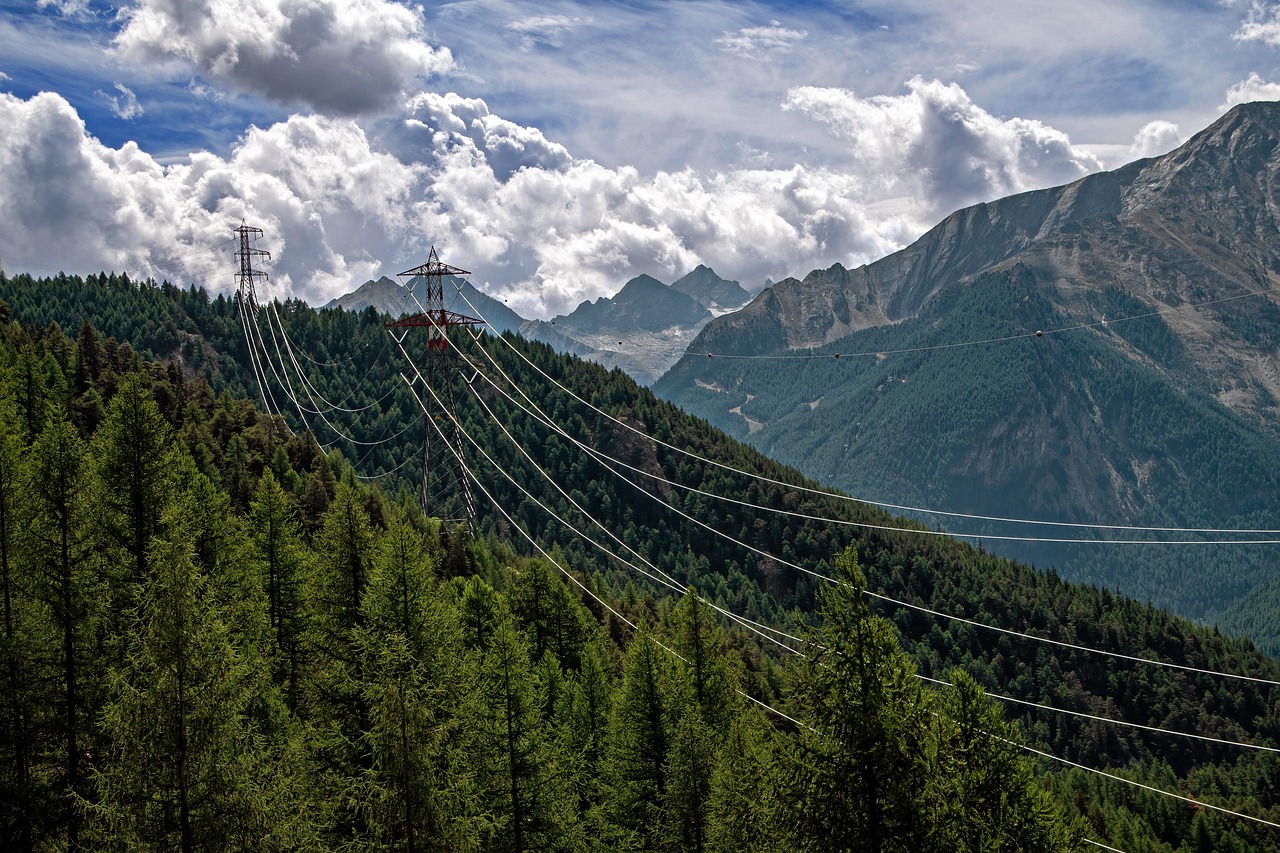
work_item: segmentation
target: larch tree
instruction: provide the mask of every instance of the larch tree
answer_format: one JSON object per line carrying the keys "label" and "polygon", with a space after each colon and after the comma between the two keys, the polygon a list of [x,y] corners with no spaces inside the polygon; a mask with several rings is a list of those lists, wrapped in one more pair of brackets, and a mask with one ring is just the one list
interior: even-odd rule
{"label": "larch tree", "polygon": [[317,843],[304,805],[306,801],[301,782],[304,763],[281,699],[257,657],[236,647],[226,613],[197,564],[189,531],[179,529],[154,543],[149,562],[151,567],[134,610],[126,656],[110,675],[111,699],[102,712],[102,725],[112,752],[95,777],[99,798],[90,808],[96,842],[104,848],[194,851],[301,849]]}
{"label": "larch tree", "polygon": [[402,518],[394,518],[375,549],[363,601],[364,626],[357,631],[357,643],[363,658],[363,689],[370,711],[370,727],[363,737],[372,759],[360,799],[364,804],[372,843],[386,849],[412,853],[466,849],[476,836],[468,818],[473,797],[472,770],[462,751],[465,722],[455,699],[474,690],[475,669],[464,647],[458,615],[440,596],[435,561],[423,534]]}
{"label": "larch tree", "polygon": [[283,688],[289,707],[296,710],[300,702],[304,662],[305,634],[307,623],[305,589],[307,584],[309,553],[302,542],[300,529],[295,513],[275,476],[268,469],[260,480],[255,499],[251,503],[248,524],[254,567],[267,602],[268,624],[272,647],[271,661],[274,680]]}
{"label": "larch tree", "polygon": [[74,427],[64,418],[49,423],[30,450],[24,468],[22,487],[26,498],[22,520],[22,551],[32,574],[33,595],[49,615],[57,654],[47,664],[59,689],[53,726],[62,745],[60,774],[67,849],[81,850],[79,804],[87,794],[86,751],[89,747],[94,681],[89,665],[94,657],[91,640],[100,617],[105,590],[89,561],[90,552],[87,487],[89,479],[84,445]]}
{"label": "larch tree", "polygon": [[105,548],[122,552],[120,560],[128,567],[118,580],[122,582],[143,583],[148,569],[148,550],[151,538],[159,532],[161,513],[171,493],[173,460],[169,441],[170,429],[153,397],[145,374],[135,373],[123,379],[108,406],[102,423],[92,441],[91,456],[94,461],[95,484],[94,495],[98,524]]}
{"label": "larch tree", "polygon": [[663,844],[668,775],[668,756],[674,736],[673,711],[675,707],[672,666],[666,653],[643,625],[632,637],[623,665],[622,678],[614,697],[608,742],[607,772],[611,789],[610,811],[614,822],[632,834],[632,845],[644,849],[659,847]]}
{"label": "larch tree", "polygon": [[927,775],[928,701],[915,677],[915,666],[899,646],[891,623],[870,613],[862,593],[865,583],[852,547],[836,558],[836,583],[821,592],[822,624],[809,638],[797,696],[809,727],[801,731],[793,758],[792,817],[796,846],[805,850],[874,852],[917,848],[924,838],[923,802]]}
{"label": "larch tree", "polygon": [[[21,483],[24,448],[21,439],[22,430],[16,405],[7,393],[0,394],[0,596],[3,609],[3,633],[0,637],[0,665],[5,683],[3,716],[0,737],[0,846],[19,851],[32,850],[34,843],[36,781],[33,777],[33,666],[40,643],[29,597],[30,578],[26,563],[18,554],[19,519],[23,489]],[[5,390],[0,376],[0,391]]]}

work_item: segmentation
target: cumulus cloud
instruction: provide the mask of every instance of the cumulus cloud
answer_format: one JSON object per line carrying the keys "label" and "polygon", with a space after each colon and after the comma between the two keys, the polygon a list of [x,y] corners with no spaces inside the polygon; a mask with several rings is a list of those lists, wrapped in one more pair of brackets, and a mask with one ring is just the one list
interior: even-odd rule
{"label": "cumulus cloud", "polygon": [[1280,46],[1280,5],[1272,3],[1252,2],[1246,18],[1232,37],[1239,41],[1260,41],[1272,47]]}
{"label": "cumulus cloud", "polygon": [[839,261],[851,266],[876,259],[908,243],[936,222],[936,208],[1079,175],[1093,164],[1056,131],[1032,121],[995,119],[973,105],[958,88],[914,81],[909,96],[862,100],[839,90],[796,90],[788,104],[826,122],[850,144],[848,161],[831,167],[743,167],[718,171],[668,170],[649,174],[578,158],[538,130],[495,116],[484,101],[452,94],[419,94],[401,114],[371,120],[297,115],[267,128],[251,128],[226,156],[195,153],[186,164],[162,165],[131,142],[113,150],[91,137],[71,105],[54,93],[23,100],[0,93],[0,125],[14,130],[0,138],[0,258],[79,271],[112,267],[226,290],[232,286],[230,258],[208,254],[242,219],[265,230],[264,247],[273,252],[271,292],[321,303],[371,278],[421,262],[430,244],[526,316],[550,316],[614,291],[642,271],[669,282],[702,262],[750,287]]}
{"label": "cumulus cloud", "polygon": [[779,21],[773,20],[767,26],[742,28],[732,33],[726,33],[715,40],[715,44],[724,51],[752,59],[763,59],[775,54],[789,52],[809,35],[806,31],[792,29],[782,26]]}
{"label": "cumulus cloud", "polygon": [[272,292],[323,301],[380,270],[382,257],[394,256],[409,228],[406,216],[419,171],[371,148],[362,130],[349,120],[298,116],[266,129],[251,129],[227,159],[206,153],[194,154],[187,165],[163,166],[131,141],[114,150],[91,137],[73,107],[57,94],[41,93],[26,101],[0,94],[0,125],[16,130],[0,137],[0,256],[13,262],[84,271],[115,269],[227,290],[232,286],[230,256],[210,249],[226,242],[242,218],[267,230],[274,258]]}
{"label": "cumulus cloud", "polygon": [[1182,141],[1177,125],[1166,121],[1156,120],[1145,125],[1136,133],[1130,149],[1130,154],[1139,158],[1151,157],[1167,153],[1179,145]]}
{"label": "cumulus cloud", "polygon": [[916,77],[909,81],[905,95],[861,98],[846,89],[800,87],[790,90],[783,109],[795,110],[826,124],[835,135],[849,143],[851,155],[862,173],[881,184],[879,190],[884,196],[901,195],[923,199],[931,216],[944,215],[961,207],[1029,189],[1068,182],[1103,167],[1100,161],[1085,149],[1072,145],[1066,134],[1040,122],[1021,118],[1000,119],[975,104],[960,86]]}
{"label": "cumulus cloud", "polygon": [[143,114],[144,110],[138,101],[134,91],[116,81],[113,85],[119,94],[113,95],[100,90],[95,93],[107,101],[112,113],[121,119],[130,120]]}
{"label": "cumulus cloud", "polygon": [[125,25],[113,41],[117,55],[127,61],[184,60],[214,81],[285,104],[300,104],[329,114],[352,115],[386,109],[398,103],[420,77],[440,73],[452,67],[452,56],[446,48],[436,48],[426,43],[422,10],[383,0],[139,0],[122,10]]}
{"label": "cumulus cloud", "polygon": [[1266,81],[1253,71],[1246,79],[1235,84],[1226,91],[1225,102],[1218,108],[1224,111],[1239,104],[1257,101],[1280,100],[1280,83]]}

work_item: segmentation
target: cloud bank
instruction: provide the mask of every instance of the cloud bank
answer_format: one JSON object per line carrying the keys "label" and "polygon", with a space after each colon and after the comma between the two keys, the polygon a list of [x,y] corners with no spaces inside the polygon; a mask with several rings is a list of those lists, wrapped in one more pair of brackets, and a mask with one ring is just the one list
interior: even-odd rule
{"label": "cloud bank", "polygon": [[844,89],[793,89],[784,106],[820,122],[848,146],[848,161],[838,166],[642,172],[579,158],[538,130],[496,116],[481,99],[421,92],[398,113],[371,121],[303,114],[245,134],[226,157],[198,152],[185,164],[163,166],[131,142],[113,150],[91,137],[73,107],[59,95],[0,96],[0,124],[13,129],[0,140],[0,258],[40,258],[40,265],[93,271],[104,266],[227,290],[231,285],[230,248],[209,254],[242,219],[265,229],[275,291],[322,303],[372,277],[417,263],[433,243],[448,261],[477,271],[476,280],[529,316],[549,316],[613,291],[642,271],[670,281],[702,262],[750,287],[832,263],[861,264],[900,248],[959,206],[1074,178],[1100,166],[1061,133],[1036,121],[996,119],[974,104],[960,87],[916,78],[903,95],[860,98]]}
{"label": "cloud bank", "polygon": [[1100,160],[1084,149],[1073,146],[1064,133],[1032,119],[998,119],[974,103],[960,86],[916,77],[908,82],[906,95],[860,98],[847,89],[798,87],[791,90],[782,108],[797,111],[828,125],[833,133],[848,142],[854,163],[883,196],[907,196],[923,203],[922,214],[929,218],[944,216],[964,206],[1026,190],[1068,182],[1102,168]]}

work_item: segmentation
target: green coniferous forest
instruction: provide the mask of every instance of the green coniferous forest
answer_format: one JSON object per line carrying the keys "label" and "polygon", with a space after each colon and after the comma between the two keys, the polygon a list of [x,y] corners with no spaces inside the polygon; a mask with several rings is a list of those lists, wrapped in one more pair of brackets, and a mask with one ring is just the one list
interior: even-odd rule
{"label": "green coniferous forest", "polygon": [[[480,479],[549,555],[531,555],[509,522],[483,510],[474,536],[421,515],[413,488],[415,443],[331,448],[251,404],[235,303],[200,292],[109,276],[0,279],[0,554],[5,692],[0,729],[0,830],[4,849],[191,849],[1082,850],[1090,839],[1128,850],[1274,849],[1280,830],[1029,756],[1018,744],[1268,821],[1280,821],[1280,766],[1275,755],[996,703],[984,691],[1150,726],[1270,745],[1280,742],[1277,697],[1269,684],[1152,667],[1031,641],[868,600],[862,589],[982,622],[1085,646],[1278,680],[1280,668],[1250,645],[1097,589],[1072,585],[963,545],[902,530],[856,529],[788,518],[653,483],[629,486],[497,395],[457,389],[461,421],[507,467],[532,484],[536,475],[505,442],[500,421],[575,500],[699,594],[675,596],[607,561],[489,470]],[[802,479],[638,389],[624,376],[513,339],[523,356],[503,364],[574,436],[671,482],[817,516],[904,527],[878,511],[750,480],[638,440],[540,379],[543,370],[600,407],[666,441],[790,484]],[[290,334],[320,364],[324,393],[363,405],[376,399],[373,382],[403,369],[387,351],[383,317],[280,305]],[[715,619],[711,604],[804,635],[803,657],[789,655]],[[419,414],[411,397],[391,396],[367,411],[363,432],[390,435]],[[781,559],[770,559],[688,524],[672,507]],[[568,500],[540,488],[540,497],[579,528],[588,526]],[[786,565],[803,564],[843,582],[825,586]],[[403,476],[360,480],[404,463]]]}

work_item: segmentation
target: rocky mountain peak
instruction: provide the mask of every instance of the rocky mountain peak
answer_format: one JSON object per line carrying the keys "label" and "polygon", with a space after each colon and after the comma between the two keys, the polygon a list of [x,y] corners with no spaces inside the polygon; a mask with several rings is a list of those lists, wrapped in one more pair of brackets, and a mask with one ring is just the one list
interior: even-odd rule
{"label": "rocky mountain peak", "polygon": [[679,279],[671,285],[671,289],[687,294],[713,313],[723,313],[736,310],[750,301],[750,294],[735,280],[726,280],[717,275],[711,268],[700,264],[695,269]]}

